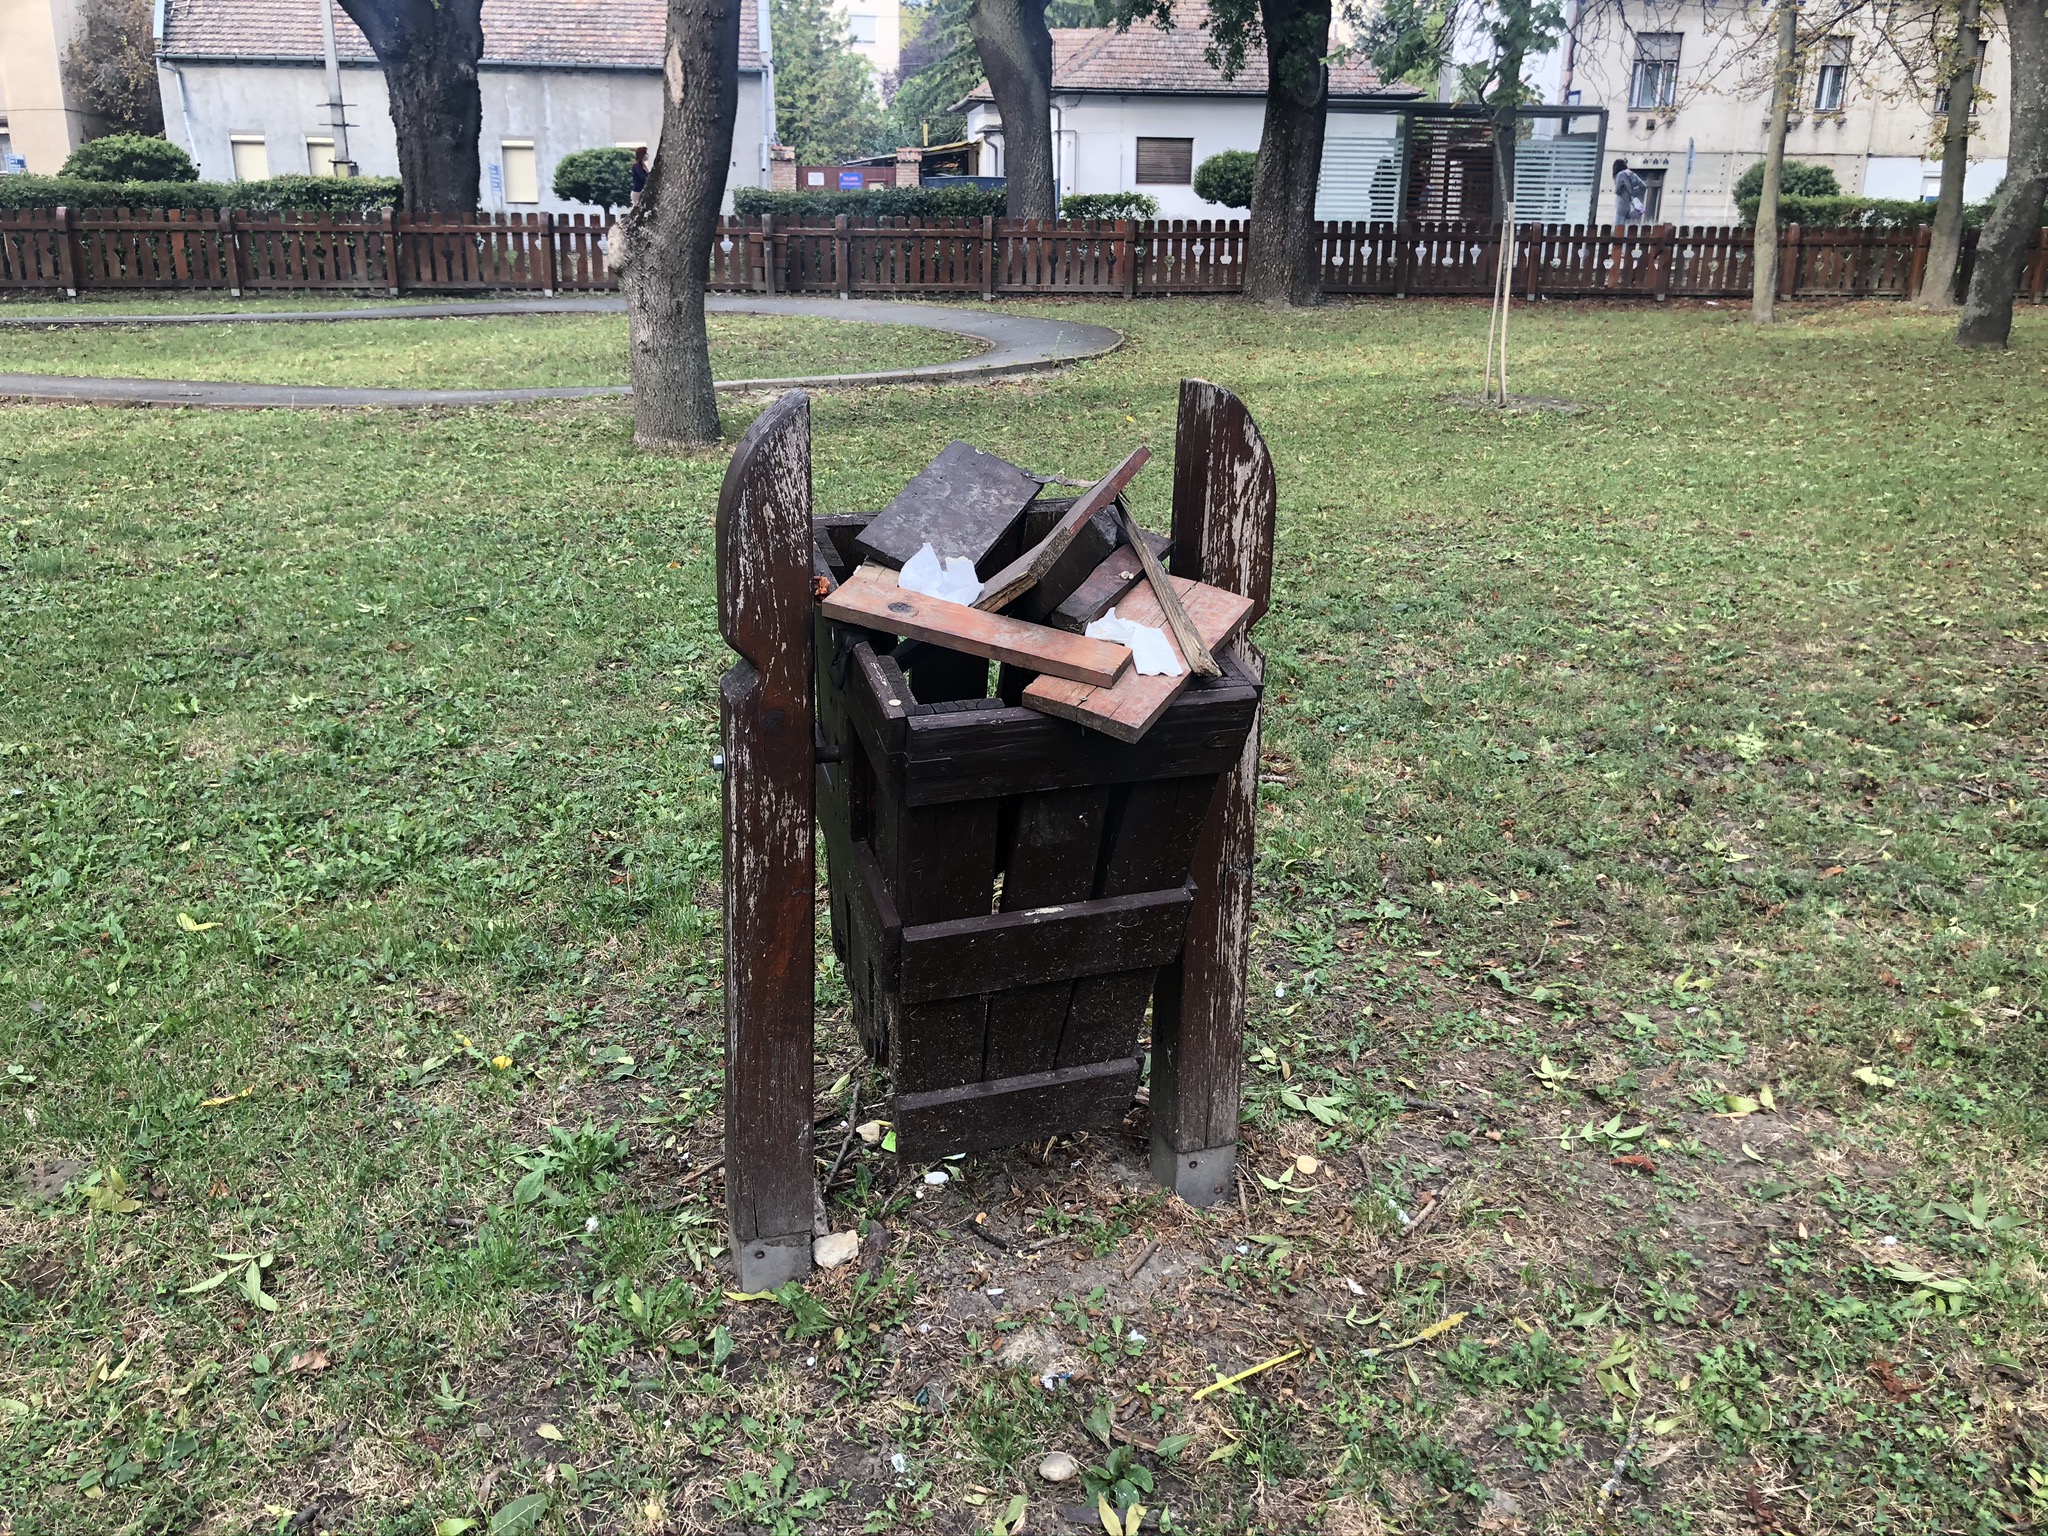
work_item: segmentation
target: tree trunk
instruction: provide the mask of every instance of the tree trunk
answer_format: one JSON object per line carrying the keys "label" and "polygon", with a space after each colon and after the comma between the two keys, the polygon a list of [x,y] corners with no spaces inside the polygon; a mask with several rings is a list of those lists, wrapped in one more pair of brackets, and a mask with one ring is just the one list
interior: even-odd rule
{"label": "tree trunk", "polygon": [[1257,156],[1247,230],[1244,293],[1253,302],[1268,305],[1310,306],[1320,303],[1321,250],[1315,210],[1325,133],[1331,12],[1329,0],[1261,0],[1261,19],[1266,42],[1268,83],[1261,143]]}
{"label": "tree trunk", "polygon": [[727,180],[737,105],[741,0],[668,0],[663,117],[659,141],[640,200],[614,226],[614,239],[622,248],[612,255],[627,303],[636,443],[645,448],[668,449],[716,444],[721,429],[709,358],[704,309],[712,247]]}
{"label": "tree trunk", "polygon": [[1046,0],[973,0],[968,17],[970,30],[1002,122],[1006,214],[1013,219],[1053,219],[1056,215],[1056,168],[1051,123],[1052,42],[1046,20]]}
{"label": "tree trunk", "polygon": [[1776,61],[1763,186],[1754,228],[1752,321],[1763,325],[1774,319],[1781,250],[1778,217],[1788,119],[1793,97],[1797,90],[1797,0],[1779,0]]}
{"label": "tree trunk", "polygon": [[1972,103],[1977,83],[1980,8],[1979,0],[1959,0],[1958,31],[1947,77],[1948,99],[1939,197],[1918,301],[1921,308],[1934,312],[1947,312],[1956,309],[1955,283],[1964,233],[1964,186],[1967,169]]}
{"label": "tree trunk", "polygon": [[2041,229],[2044,191],[2048,191],[2048,13],[2043,0],[2015,0],[2005,7],[2011,68],[2008,169],[2002,192],[1981,233],[1968,294],[1955,337],[1961,345],[2005,347],[2009,339],[2013,307],[2031,240]]}
{"label": "tree trunk", "polygon": [[407,211],[422,213],[471,213],[479,204],[481,100],[477,71],[483,48],[480,0],[339,0],[375,52],[385,75]]}
{"label": "tree trunk", "polygon": [[1514,201],[1520,85],[1523,55],[1519,48],[1502,54],[1491,105],[1493,132],[1493,196],[1490,220],[1496,227],[1504,220],[1506,207]]}

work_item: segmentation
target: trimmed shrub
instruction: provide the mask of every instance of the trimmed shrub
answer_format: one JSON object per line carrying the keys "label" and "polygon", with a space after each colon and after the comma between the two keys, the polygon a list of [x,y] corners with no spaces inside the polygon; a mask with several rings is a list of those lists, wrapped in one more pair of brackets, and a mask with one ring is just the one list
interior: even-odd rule
{"label": "trimmed shrub", "polygon": [[1069,194],[1061,200],[1060,217],[1070,220],[1151,220],[1159,217],[1159,202],[1149,195],[1133,192],[1115,192],[1090,194]]}
{"label": "trimmed shrub", "polygon": [[401,183],[393,178],[343,178],[288,176],[248,182],[105,182],[18,174],[0,177],[0,209],[105,208],[200,210],[226,208],[256,212],[294,211],[352,216],[402,206]]}
{"label": "trimmed shrub", "polygon": [[857,192],[818,190],[777,191],[742,187],[733,190],[735,212],[749,215],[772,214],[779,218],[805,215],[831,217],[839,214],[913,218],[973,218],[1004,215],[1006,205],[1004,190],[972,187],[879,187]]}
{"label": "trimmed shrub", "polygon": [[1204,160],[1194,174],[1193,190],[1205,201],[1232,208],[1248,209],[1251,203],[1257,155],[1252,151],[1233,150],[1221,152]]}
{"label": "trimmed shrub", "polygon": [[185,150],[162,137],[137,134],[112,134],[83,143],[69,155],[59,174],[64,177],[103,183],[150,182],[197,183],[199,170]]}
{"label": "trimmed shrub", "polygon": [[[1933,222],[1938,205],[1933,201],[1847,197],[1781,197],[1779,208],[1780,224],[1798,223],[1804,228],[1862,228],[1888,230],[1916,228]],[[1988,201],[1965,205],[1964,220],[1967,228],[1980,228],[1991,205]],[[1761,199],[1753,196],[1739,202],[1739,210],[1744,224],[1754,226]]]}
{"label": "trimmed shrub", "polygon": [[567,155],[558,163],[553,180],[553,194],[566,200],[596,205],[608,212],[613,208],[631,204],[633,151],[624,148],[608,146],[578,151]]}
{"label": "trimmed shrub", "polygon": [[[1843,196],[1839,181],[1831,168],[1788,159],[1783,163],[1781,181],[1781,198],[1837,198]],[[1737,181],[1734,194],[1738,207],[1746,200],[1760,202],[1765,172],[1764,162],[1758,161],[1750,166]]]}

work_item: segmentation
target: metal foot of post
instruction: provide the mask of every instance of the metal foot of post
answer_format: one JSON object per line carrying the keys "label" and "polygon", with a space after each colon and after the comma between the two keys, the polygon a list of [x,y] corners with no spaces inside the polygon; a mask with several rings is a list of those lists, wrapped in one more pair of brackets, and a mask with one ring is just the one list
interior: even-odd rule
{"label": "metal foot of post", "polygon": [[812,1234],[807,1231],[793,1235],[757,1238],[738,1245],[732,1250],[740,1289],[749,1292],[773,1290],[789,1282],[808,1280],[812,1265]]}
{"label": "metal foot of post", "polygon": [[1188,1204],[1198,1207],[1212,1206],[1223,1200],[1233,1188],[1237,1147],[1235,1143],[1212,1148],[1177,1152],[1164,1142],[1155,1140],[1152,1147],[1151,1168],[1154,1181],[1171,1191]]}

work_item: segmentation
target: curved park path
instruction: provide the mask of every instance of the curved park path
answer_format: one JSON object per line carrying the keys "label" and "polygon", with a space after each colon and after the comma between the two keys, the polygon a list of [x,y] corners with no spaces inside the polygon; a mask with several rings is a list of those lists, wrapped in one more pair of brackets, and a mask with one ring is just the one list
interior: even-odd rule
{"label": "curved park path", "polygon": [[[1122,345],[1122,334],[1107,327],[1072,321],[902,302],[715,294],[706,300],[707,312],[756,314],[912,326],[960,335],[981,342],[985,349],[970,357],[928,366],[808,377],[720,380],[719,390],[923,383],[971,382],[1044,369],[1105,354]],[[0,373],[0,398],[54,402],[254,408],[431,407],[629,395],[629,385],[483,389],[405,389],[347,386],[306,386]],[[623,312],[620,298],[571,298],[378,306],[320,311],[257,311],[136,315],[0,316],[0,330],[81,327],[334,322],[379,319],[463,318],[501,315]]]}

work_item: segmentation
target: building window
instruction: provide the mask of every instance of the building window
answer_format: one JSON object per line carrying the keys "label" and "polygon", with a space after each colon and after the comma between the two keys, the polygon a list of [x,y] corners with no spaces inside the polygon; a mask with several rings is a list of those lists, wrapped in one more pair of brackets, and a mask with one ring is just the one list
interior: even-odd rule
{"label": "building window", "polygon": [[231,134],[230,139],[231,157],[234,176],[237,181],[257,181],[269,179],[270,173],[266,142],[262,135]]}
{"label": "building window", "polygon": [[[1944,82],[1935,90],[1933,110],[1938,115],[1947,115],[1952,87],[1949,82]],[[1982,82],[1987,43],[1981,36],[1976,44],[1973,79]],[[1970,114],[1974,118],[1977,112],[1977,96],[1973,93],[1970,105]]]}
{"label": "building window", "polygon": [[501,145],[501,162],[503,169],[504,194],[507,204],[537,204],[539,200],[539,184],[535,146],[531,140],[519,141],[504,141]]}
{"label": "building window", "polygon": [[1814,99],[1814,110],[1818,112],[1840,112],[1843,108],[1850,55],[1850,38],[1836,37],[1823,40]]}
{"label": "building window", "polygon": [[853,13],[848,16],[848,30],[851,42],[856,45],[874,45],[877,41],[877,18],[874,14]]}
{"label": "building window", "polygon": [[1675,106],[1676,88],[1682,37],[1680,33],[1642,33],[1637,35],[1637,53],[1631,83],[1629,106],[1631,110],[1669,109]]}
{"label": "building window", "polygon": [[1140,184],[1187,185],[1192,181],[1193,142],[1191,138],[1138,137],[1136,141],[1136,182]]}
{"label": "building window", "polygon": [[331,137],[307,137],[306,142],[308,173],[315,177],[330,177],[334,175],[334,144]]}
{"label": "building window", "polygon": [[1667,173],[1665,168],[1635,167],[1637,173],[1645,183],[1644,210],[1641,222],[1650,225],[1661,224],[1662,201]]}

